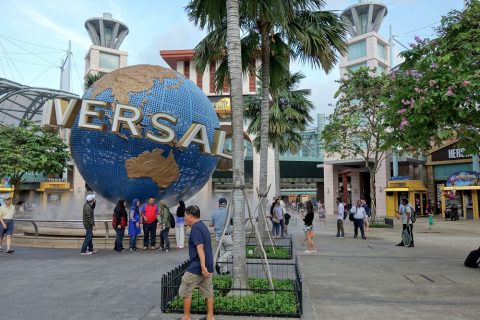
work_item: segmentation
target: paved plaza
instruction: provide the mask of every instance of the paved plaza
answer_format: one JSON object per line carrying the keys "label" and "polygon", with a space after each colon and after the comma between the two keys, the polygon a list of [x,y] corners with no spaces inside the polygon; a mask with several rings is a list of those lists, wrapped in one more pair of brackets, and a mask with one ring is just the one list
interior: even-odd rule
{"label": "paved plaza", "polygon": [[[464,268],[463,262],[467,253],[480,244],[480,223],[438,221],[431,233],[427,232],[426,220],[420,218],[415,227],[415,248],[394,247],[399,240],[399,225],[392,229],[371,229],[367,236],[367,240],[355,239],[351,236],[353,227],[349,221],[346,226],[347,238],[335,239],[335,220],[330,216],[327,226],[315,220],[316,237],[318,253],[305,255],[301,243],[303,236],[300,222],[294,218],[290,227],[303,272],[304,288],[304,319],[480,319],[480,270]],[[161,253],[157,251],[116,253],[111,250],[102,250],[94,256],[81,256],[78,250],[27,248],[17,247],[14,255],[0,254],[1,283],[0,287],[1,319],[46,319],[177,319],[180,315],[162,314],[160,308],[161,275],[186,259],[187,250],[174,250],[169,253]],[[218,315],[215,319],[241,319]],[[201,318],[197,315],[191,319]]]}

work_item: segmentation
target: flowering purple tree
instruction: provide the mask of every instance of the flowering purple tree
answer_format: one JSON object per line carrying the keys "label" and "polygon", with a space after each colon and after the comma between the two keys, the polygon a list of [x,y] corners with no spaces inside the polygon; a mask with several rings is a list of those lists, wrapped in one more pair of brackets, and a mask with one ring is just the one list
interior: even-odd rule
{"label": "flowering purple tree", "polygon": [[391,75],[393,87],[389,111],[388,122],[393,131],[388,139],[391,145],[417,150],[421,149],[425,150],[431,148],[433,144],[439,144],[449,138],[461,138],[460,144],[470,152],[478,152],[480,140],[480,2],[476,0],[463,11],[452,10],[447,16],[442,18],[441,24],[436,30],[438,37],[432,40],[415,37],[415,43],[409,44],[412,49],[402,53],[405,61],[396,72]]}

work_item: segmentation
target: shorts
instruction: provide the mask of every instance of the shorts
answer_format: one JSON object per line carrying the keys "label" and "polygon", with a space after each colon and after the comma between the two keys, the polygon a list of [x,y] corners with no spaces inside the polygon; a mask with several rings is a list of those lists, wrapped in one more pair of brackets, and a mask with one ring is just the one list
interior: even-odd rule
{"label": "shorts", "polygon": [[308,225],[304,225],[303,229],[305,232],[309,231],[313,231],[313,225],[307,226]]}
{"label": "shorts", "polygon": [[7,226],[7,228],[3,228],[3,226],[4,225],[0,224],[0,236],[2,236],[2,237],[6,235],[8,236],[12,236],[13,235],[14,227],[14,220],[12,219],[5,219],[3,220]]}
{"label": "shorts", "polygon": [[206,277],[188,272],[184,272],[186,273],[182,276],[181,284],[179,290],[179,296],[183,298],[187,298],[192,297],[193,292],[196,287],[198,287],[201,294],[205,299],[209,298],[213,298],[214,294],[213,287],[212,276]]}

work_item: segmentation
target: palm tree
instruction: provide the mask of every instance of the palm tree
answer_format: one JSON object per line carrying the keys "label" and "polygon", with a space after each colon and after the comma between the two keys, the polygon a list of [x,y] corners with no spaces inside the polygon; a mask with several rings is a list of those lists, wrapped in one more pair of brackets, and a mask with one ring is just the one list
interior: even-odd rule
{"label": "palm tree", "polygon": [[90,74],[85,75],[84,80],[84,86],[85,90],[89,89],[93,84],[101,78],[104,74],[100,72],[98,72],[94,74],[88,73]]}
{"label": "palm tree", "polygon": [[[301,132],[305,130],[307,125],[313,120],[309,113],[314,107],[312,102],[308,98],[311,92],[307,89],[297,89],[301,80],[305,78],[302,73],[298,72],[291,75],[283,81],[283,85],[272,90],[274,99],[271,102],[269,121],[269,140],[274,149],[275,167],[275,190],[276,194],[280,194],[280,175],[279,154],[288,152],[297,153],[303,143],[303,139]],[[246,118],[250,120],[248,132],[257,136],[253,142],[258,151],[260,147],[260,140],[257,134],[260,130],[260,116],[261,100],[259,96],[251,96],[246,99],[244,113]]]}
{"label": "palm tree", "polygon": [[234,244],[233,249],[233,254],[235,258],[235,262],[233,265],[233,285],[240,287],[246,286],[247,282],[245,243],[245,201],[242,189],[242,185],[244,180],[244,146],[243,123],[243,106],[242,73],[239,13],[239,0],[227,0],[227,50],[232,106],[232,128],[233,132],[232,136],[234,149],[233,150],[233,178],[234,182],[233,201]]}
{"label": "palm tree", "polygon": [[[321,67],[327,72],[331,70],[338,60],[338,55],[346,50],[346,26],[337,14],[322,10],[325,4],[325,0],[295,0],[283,1],[261,0],[245,0],[241,2],[240,15],[240,26],[244,33],[242,40],[242,68],[245,73],[256,58],[260,57],[262,62],[261,75],[262,86],[261,90],[260,131],[260,161],[259,190],[260,194],[265,194],[267,186],[268,135],[270,98],[270,85],[276,80],[284,78],[285,74],[275,78],[274,73],[283,74],[271,66],[288,70],[288,63],[272,63],[271,58],[275,57],[281,60],[283,55],[272,56],[272,47],[282,47],[287,48],[288,58],[292,57],[303,62],[308,62],[314,67]],[[227,78],[227,71],[225,55],[225,31],[226,25],[222,15],[225,11],[225,2],[220,0],[191,0],[186,9],[191,20],[202,28],[208,26],[209,34],[196,46],[194,59],[197,71],[203,73],[208,62],[221,61],[215,76],[215,80],[217,89],[222,88]],[[261,207],[266,207],[266,198]]]}

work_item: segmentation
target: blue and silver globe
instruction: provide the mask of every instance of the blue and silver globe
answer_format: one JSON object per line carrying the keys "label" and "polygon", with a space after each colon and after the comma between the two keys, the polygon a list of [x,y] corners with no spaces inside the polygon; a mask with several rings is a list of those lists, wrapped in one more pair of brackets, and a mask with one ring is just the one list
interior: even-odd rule
{"label": "blue and silver globe", "polygon": [[170,205],[176,204],[178,200],[185,200],[197,193],[207,182],[217,165],[218,157],[200,152],[198,144],[192,143],[186,149],[180,150],[173,145],[161,144],[145,138],[147,131],[161,137],[162,133],[151,125],[151,116],[160,112],[170,114],[177,118],[176,125],[164,120],[158,121],[172,128],[175,133],[175,141],[179,141],[193,123],[205,124],[209,142],[213,141],[215,129],[219,128],[219,121],[210,101],[202,91],[192,82],[173,70],[151,65],[137,65],[119,69],[105,75],[99,80],[84,94],[83,99],[125,104],[138,108],[143,112],[143,120],[138,125],[142,134],[140,138],[133,137],[126,125],[117,133],[111,132],[113,111],[103,106],[95,106],[95,110],[106,110],[104,119],[93,118],[92,123],[105,125],[106,129],[102,132],[78,127],[79,115],[76,119],[71,131],[71,153],[79,171],[91,189],[108,200],[115,201],[121,198],[128,200],[136,198],[143,200],[151,196],[165,200]]}

